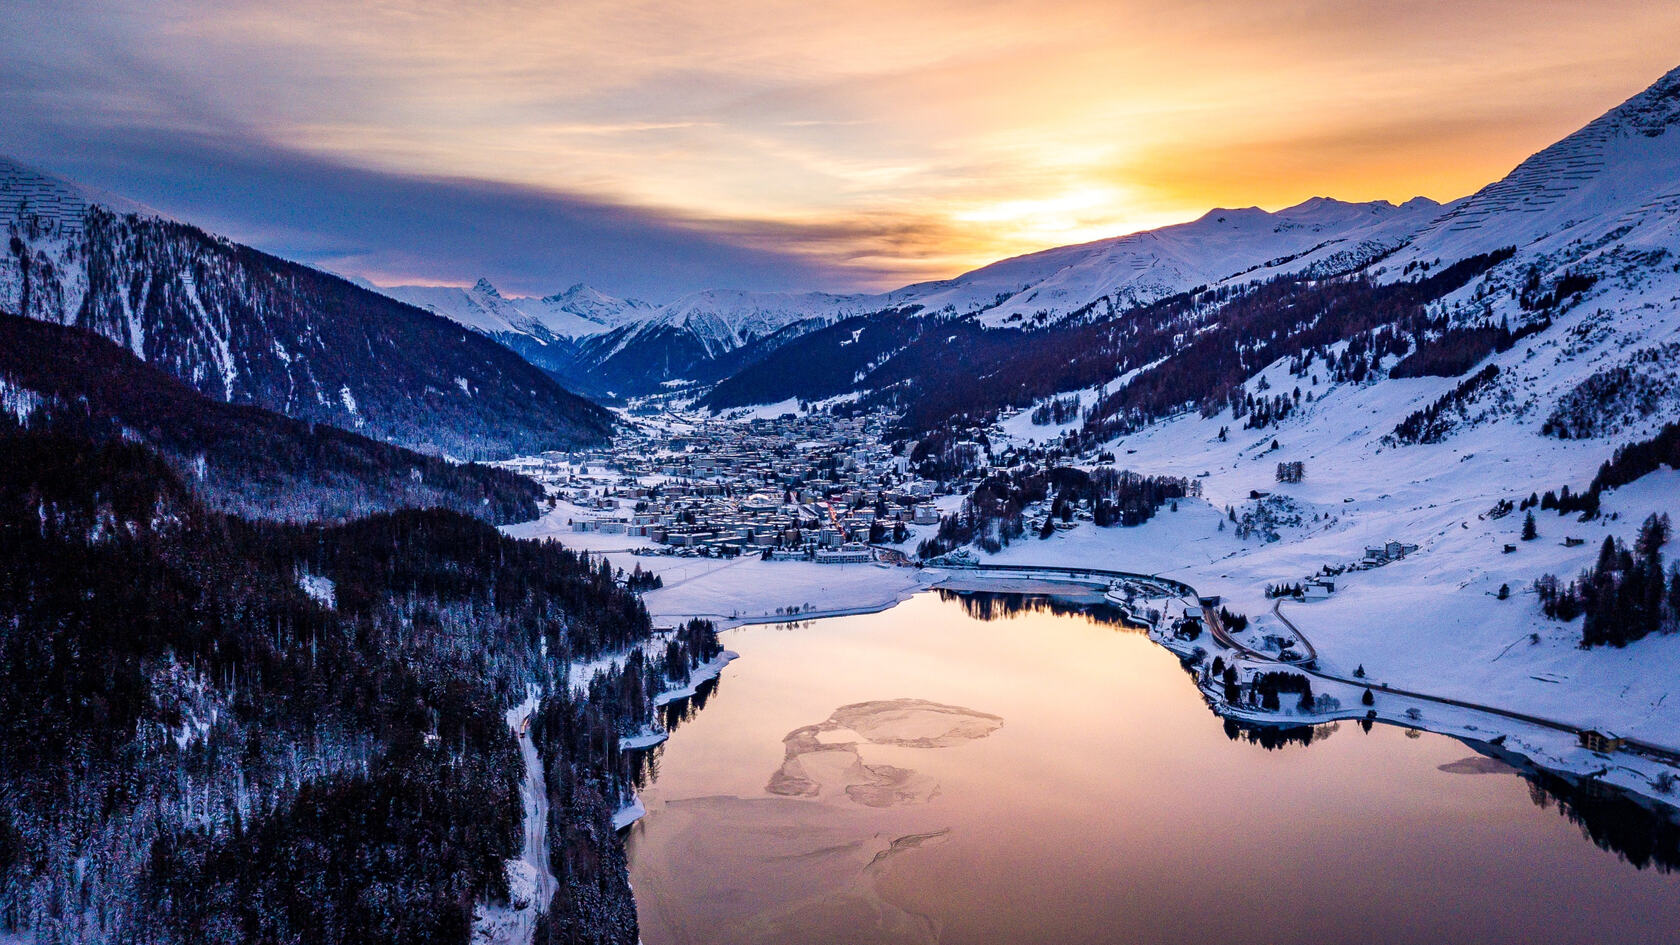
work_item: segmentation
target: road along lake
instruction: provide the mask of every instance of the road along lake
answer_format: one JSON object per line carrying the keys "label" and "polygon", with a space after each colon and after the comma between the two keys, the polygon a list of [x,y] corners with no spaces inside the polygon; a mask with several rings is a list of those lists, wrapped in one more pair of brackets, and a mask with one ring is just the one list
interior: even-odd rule
{"label": "road along lake", "polygon": [[1656,943],[1680,934],[1680,825],[1672,811],[1523,767],[1488,748],[1429,733],[1351,721],[1294,730],[1245,729],[1212,714],[1175,657],[1086,598],[928,592],[882,613],[728,630],[724,644],[742,656],[694,699],[671,706],[674,735],[644,759],[646,816],[629,829],[629,855],[645,943],[1012,943]]}

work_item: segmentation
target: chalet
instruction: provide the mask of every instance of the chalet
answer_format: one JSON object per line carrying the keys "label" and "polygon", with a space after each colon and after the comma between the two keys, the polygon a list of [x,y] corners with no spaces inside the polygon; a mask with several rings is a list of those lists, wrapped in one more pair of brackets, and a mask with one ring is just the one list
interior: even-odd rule
{"label": "chalet", "polygon": [[1608,754],[1621,750],[1625,745],[1625,738],[1610,732],[1593,729],[1578,730],[1578,738],[1581,746],[1591,751],[1604,754]]}

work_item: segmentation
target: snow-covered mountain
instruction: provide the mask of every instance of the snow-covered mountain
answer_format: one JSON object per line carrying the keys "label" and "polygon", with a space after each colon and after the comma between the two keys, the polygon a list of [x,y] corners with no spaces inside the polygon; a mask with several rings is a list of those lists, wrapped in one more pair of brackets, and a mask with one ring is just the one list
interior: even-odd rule
{"label": "snow-covered mountain", "polygon": [[714,357],[775,333],[795,323],[812,319],[828,319],[876,311],[882,307],[878,295],[837,295],[817,292],[803,293],[784,293],[729,290],[705,290],[683,296],[657,310],[619,338],[611,350],[616,353],[635,344],[637,338],[662,329],[675,329],[691,334],[707,354]]}
{"label": "snow-covered mountain", "polygon": [[428,310],[493,337],[523,335],[539,343],[575,339],[612,330],[621,325],[647,318],[655,308],[639,300],[614,298],[581,283],[553,295],[541,297],[504,296],[488,279],[481,278],[472,288],[448,286],[399,286],[381,287],[365,283],[370,288],[397,299]]}
{"label": "snow-covered mountain", "polygon": [[0,257],[0,311],[73,326],[105,336],[219,401],[260,406],[301,419],[328,423],[431,452],[474,457],[600,441],[611,426],[602,409],[574,395],[504,347],[438,317],[317,270],[274,257],[7,160],[0,160],[0,222],[9,237]]}
{"label": "snow-covered mountain", "polygon": [[649,391],[673,381],[713,380],[732,363],[728,356],[795,326],[814,327],[846,315],[878,311],[883,305],[880,296],[714,290],[695,291],[662,306],[610,296],[581,283],[554,295],[542,297],[505,296],[482,277],[473,287],[399,285],[383,287],[363,282],[368,288],[428,310],[496,339],[577,389],[598,394]]}
{"label": "snow-covered mountain", "polygon": [[1562,140],[1527,159],[1505,177],[1457,203],[1419,233],[1405,250],[1394,255],[1393,264],[1455,259],[1505,246],[1516,246],[1522,255],[1553,260],[1581,260],[1605,250],[1628,252],[1663,250],[1671,252],[1680,244],[1675,229],[1680,204],[1680,69],[1675,69],[1637,95]]}
{"label": "snow-covered mountain", "polygon": [[[1377,713],[1396,706],[1386,689],[1412,689],[1673,745],[1680,723],[1674,666],[1680,665],[1675,603],[1654,604],[1661,581],[1639,576],[1630,553],[1587,583],[1599,621],[1542,607],[1542,590],[1597,568],[1607,541],[1631,547],[1650,517],[1680,518],[1680,174],[1680,69],[1469,197],[1447,206],[1400,247],[1347,279],[1280,282],[1219,292],[1116,316],[1114,333],[1068,327],[1021,334],[1005,352],[945,327],[891,357],[922,357],[914,370],[882,373],[892,386],[858,393],[904,409],[926,433],[918,452],[938,460],[940,443],[985,433],[993,461],[1127,468],[1141,475],[1182,477],[1197,493],[1140,529],[1079,527],[1013,542],[993,559],[1013,564],[1088,563],[1179,576],[1251,619],[1238,638],[1251,647],[1298,635],[1313,642],[1319,672],[1371,682]],[[1672,801],[1672,775],[1622,768],[1580,748],[1570,732],[1552,743],[1513,733],[1508,744],[1546,764]],[[1437,731],[1505,739],[1497,720],[1455,718],[1428,704],[1405,716]],[[956,403],[940,399],[951,375],[922,380],[943,359],[986,378]],[[1279,605],[1266,588],[1328,577],[1331,587]],[[1043,370],[1081,361],[1090,369],[1019,398]],[[1050,402],[1077,399],[1069,421],[1047,422]],[[1609,646],[1583,647],[1634,626],[1657,628]],[[1409,549],[1400,561],[1367,551],[1391,541]],[[1639,553],[1676,555],[1676,542],[1657,539]],[[1114,342],[1086,358],[1084,341]]]}
{"label": "snow-covered mountain", "polygon": [[946,281],[914,285],[886,294],[889,305],[920,305],[926,311],[974,315],[985,326],[1042,325],[1083,310],[1107,315],[1197,287],[1240,277],[1252,278],[1295,272],[1332,273],[1353,270],[1399,247],[1441,213],[1441,205],[1420,196],[1397,206],[1388,202],[1350,203],[1317,196],[1298,205],[1270,213],[1257,207],[1212,210],[1195,221],[1008,259]]}
{"label": "snow-covered mountain", "polygon": [[690,293],[662,306],[612,298],[581,285],[547,298],[505,297],[484,279],[472,288],[408,286],[383,287],[379,291],[435,312],[503,341],[574,386],[597,392],[647,392],[676,381],[707,383],[745,366],[782,343],[844,318],[881,313],[896,317],[914,313],[964,317],[986,327],[1044,327],[1075,314],[1109,315],[1203,285],[1292,273],[1335,273],[1356,269],[1397,249],[1442,214],[1443,207],[1421,196],[1398,206],[1387,202],[1351,203],[1319,197],[1282,210],[1216,209],[1191,222],[1003,260],[949,280],[916,284],[885,293],[847,295],[709,290]]}

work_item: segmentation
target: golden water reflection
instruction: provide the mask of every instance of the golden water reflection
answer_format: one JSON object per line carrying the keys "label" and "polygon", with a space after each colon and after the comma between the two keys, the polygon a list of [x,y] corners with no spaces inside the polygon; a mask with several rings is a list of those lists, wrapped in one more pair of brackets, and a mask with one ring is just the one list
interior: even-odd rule
{"label": "golden water reflection", "polygon": [[1680,926],[1680,832],[1672,821],[1622,797],[1596,798],[1440,736],[1355,724],[1253,731],[1212,716],[1174,658],[1141,635],[1061,600],[927,593],[884,613],[730,631],[726,645],[742,654],[657,757],[658,776],[641,792],[649,814],[631,830],[629,849],[644,942],[669,943],[1552,942],[1657,942]]}

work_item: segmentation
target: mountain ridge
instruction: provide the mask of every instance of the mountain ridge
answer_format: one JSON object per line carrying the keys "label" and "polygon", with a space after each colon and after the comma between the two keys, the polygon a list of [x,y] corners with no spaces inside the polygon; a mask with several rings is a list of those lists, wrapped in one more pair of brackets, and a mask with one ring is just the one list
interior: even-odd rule
{"label": "mountain ridge", "polygon": [[501,346],[434,314],[366,290],[338,276],[288,261],[160,215],[111,210],[74,186],[8,159],[0,163],[0,194],[14,195],[0,206],[9,238],[0,260],[0,308],[31,318],[83,328],[105,336],[217,400],[261,406],[299,419],[329,423],[428,452],[476,458],[601,442],[614,422],[603,409],[563,389],[552,378]]}

